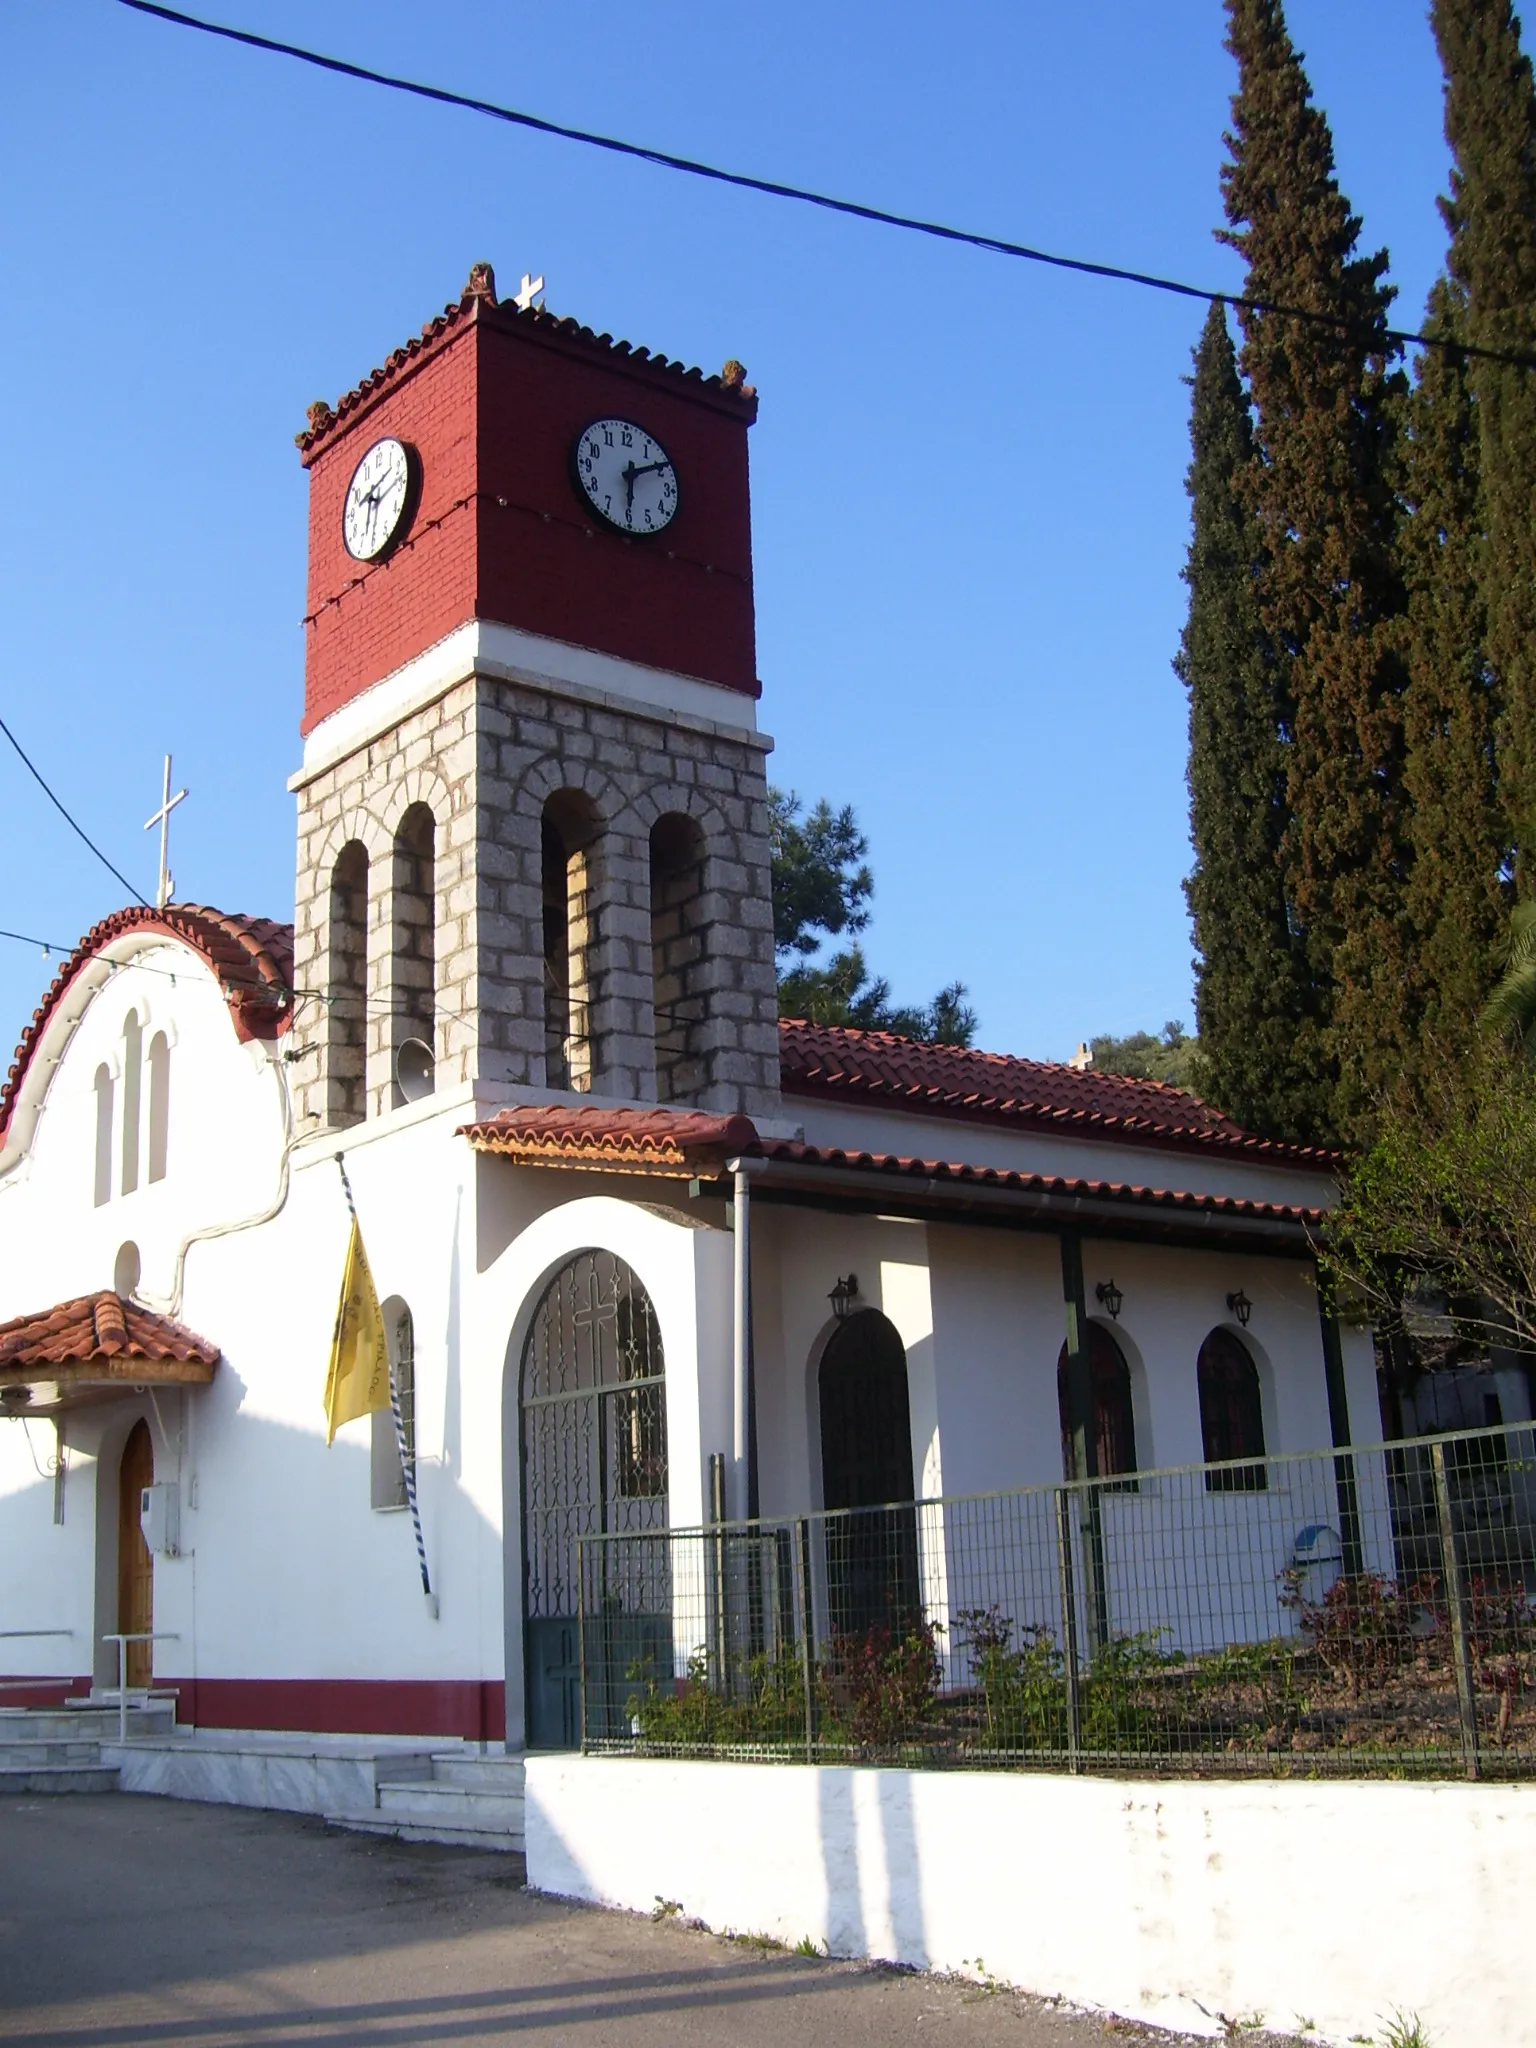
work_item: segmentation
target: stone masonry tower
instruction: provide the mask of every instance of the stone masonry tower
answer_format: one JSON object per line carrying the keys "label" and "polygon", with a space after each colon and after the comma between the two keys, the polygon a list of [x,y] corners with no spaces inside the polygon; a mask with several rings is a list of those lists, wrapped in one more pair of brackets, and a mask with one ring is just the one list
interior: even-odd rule
{"label": "stone masonry tower", "polygon": [[595,1098],[774,1114],[779,1087],[764,739],[757,731],[747,438],[757,402],[737,363],[710,378],[531,306],[497,301],[491,267],[477,264],[463,295],[334,407],[315,404],[299,443],[310,486],[304,766],[298,774],[295,1067],[301,1130],[348,1125],[435,1090],[469,1084],[490,1100]]}

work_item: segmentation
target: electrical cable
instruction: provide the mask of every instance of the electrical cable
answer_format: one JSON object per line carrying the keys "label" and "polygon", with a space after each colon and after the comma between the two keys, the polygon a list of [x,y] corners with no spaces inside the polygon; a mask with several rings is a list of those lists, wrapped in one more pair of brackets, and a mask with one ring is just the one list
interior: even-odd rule
{"label": "electrical cable", "polygon": [[1205,288],[1158,275],[1045,251],[1034,247],[739,172],[570,125],[319,53],[310,49],[197,17],[151,0],[118,0],[118,4],[166,23],[295,60],[326,71],[699,178],[1024,261],[1155,290],[1210,304],[1220,302],[1247,311],[1323,327],[1347,337],[1354,335],[1371,350],[1383,344],[1435,348],[1463,358],[1474,357],[1525,369],[1536,368],[1536,355],[1481,346],[1447,336],[1354,322],[1329,314]]}
{"label": "electrical cable", "polygon": [[44,793],[69,826],[95,856],[140,905],[150,909],[148,901],[107,858],[89,837],[53,791],[25,752],[4,720],[0,718],[0,730]]}

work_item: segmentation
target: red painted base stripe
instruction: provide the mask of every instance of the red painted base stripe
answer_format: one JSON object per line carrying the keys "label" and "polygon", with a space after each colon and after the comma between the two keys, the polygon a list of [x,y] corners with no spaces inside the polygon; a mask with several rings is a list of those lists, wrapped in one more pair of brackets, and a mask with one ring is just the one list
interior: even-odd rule
{"label": "red painted base stripe", "polygon": [[450,1680],[231,1679],[166,1677],[156,1672],[155,1688],[177,1690],[179,1723],[210,1728],[240,1728],[323,1733],[438,1736],[479,1741],[502,1741],[505,1733],[504,1684],[500,1681]]}

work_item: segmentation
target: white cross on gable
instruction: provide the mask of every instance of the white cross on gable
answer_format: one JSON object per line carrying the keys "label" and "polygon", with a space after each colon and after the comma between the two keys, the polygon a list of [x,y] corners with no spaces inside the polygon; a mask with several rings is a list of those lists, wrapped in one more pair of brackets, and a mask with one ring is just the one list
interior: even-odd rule
{"label": "white cross on gable", "polygon": [[526,312],[544,295],[545,280],[542,274],[535,278],[525,271],[522,277],[520,289],[514,296],[514,302],[520,310]]}
{"label": "white cross on gable", "polygon": [[160,828],[160,851],[156,906],[163,910],[171,899],[174,883],[168,865],[168,828],[170,813],[188,794],[186,787],[171,795],[172,757],[168,752],[164,758],[164,774],[162,804],[145,823],[144,829],[149,830],[158,824]]}

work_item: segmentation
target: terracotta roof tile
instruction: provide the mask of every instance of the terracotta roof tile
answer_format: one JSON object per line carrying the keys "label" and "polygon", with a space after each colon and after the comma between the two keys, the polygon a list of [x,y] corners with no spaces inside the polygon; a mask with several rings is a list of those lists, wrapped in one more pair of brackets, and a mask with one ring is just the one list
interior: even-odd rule
{"label": "terracotta roof tile", "polygon": [[687,382],[695,392],[707,391],[723,405],[750,419],[756,415],[756,390],[742,379],[739,363],[728,363],[722,375],[711,375],[607,334],[599,334],[571,317],[558,316],[541,307],[519,308],[513,300],[497,300],[490,265],[476,265],[462,294],[336,402],[334,407],[321,400],[309,407],[309,426],[294,438],[306,463],[347,419],[392,384],[423,354],[429,353],[463,325],[482,319],[596,356],[619,359],[671,381]]}
{"label": "terracotta roof tile", "polygon": [[60,968],[24,1032],[0,1094],[0,1140],[7,1131],[23,1079],[44,1032],[79,973],[114,941],[135,932],[158,933],[187,943],[220,979],[239,1040],[273,1039],[285,1031],[292,1018],[293,928],[273,920],[223,912],[202,905],[174,904],[160,910],[138,905],[114,913],[91,928]]}
{"label": "terracotta roof tile", "polygon": [[801,1020],[780,1020],[781,1081],[787,1094],[853,1101],[938,1117],[1068,1132],[1085,1137],[1235,1151],[1272,1162],[1330,1170],[1335,1156],[1324,1151],[1257,1139],[1191,1093],[1165,1084],[947,1045],[924,1044],[887,1034],[820,1026]]}
{"label": "terracotta roof tile", "polygon": [[749,1117],[660,1108],[647,1110],[555,1105],[506,1109],[487,1120],[460,1127],[476,1150],[537,1162],[681,1174],[738,1153],[759,1151],[758,1132]]}
{"label": "terracotta roof tile", "polygon": [[220,1349],[172,1320],[109,1291],[86,1295],[0,1324],[0,1379],[12,1380],[66,1366],[99,1366],[118,1360],[214,1367]]}
{"label": "terracotta roof tile", "polygon": [[1123,1182],[1023,1172],[932,1158],[776,1141],[763,1146],[762,1157],[788,1165],[835,1168],[881,1176],[1107,1201],[1129,1205],[1310,1226],[1322,1221],[1322,1208],[1280,1204]]}

